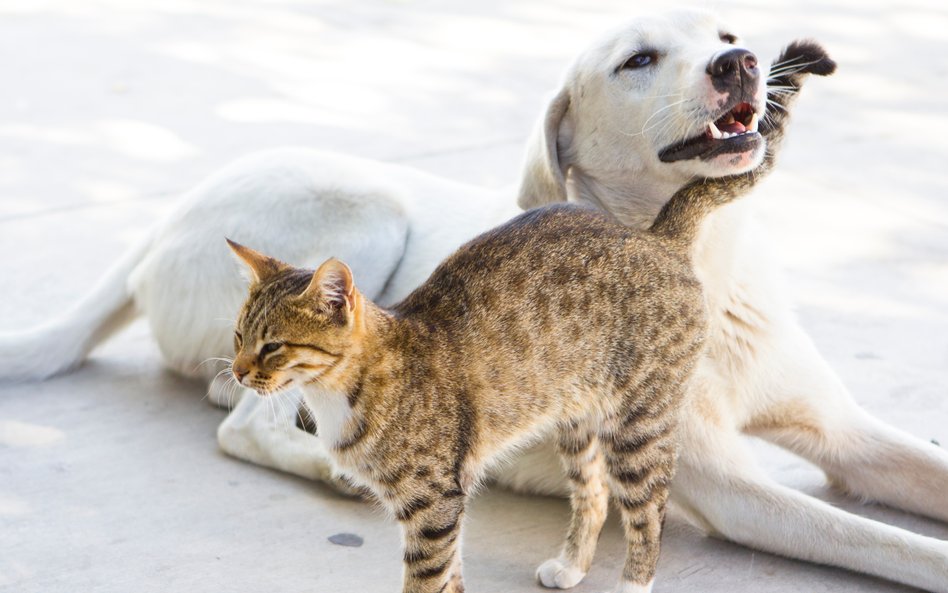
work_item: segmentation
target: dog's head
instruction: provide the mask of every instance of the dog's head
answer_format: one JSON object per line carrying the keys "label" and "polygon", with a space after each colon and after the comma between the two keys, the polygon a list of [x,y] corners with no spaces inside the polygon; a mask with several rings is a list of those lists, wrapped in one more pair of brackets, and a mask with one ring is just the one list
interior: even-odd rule
{"label": "dog's head", "polygon": [[754,54],[742,46],[738,33],[708,12],[678,11],[639,19],[605,37],[581,54],[569,69],[563,85],[543,115],[529,147],[520,194],[520,206],[529,207],[567,199],[567,178],[577,185],[576,190],[616,213],[601,195],[634,182],[640,196],[660,189],[665,198],[694,177],[714,177],[746,172],[759,164],[764,152],[764,140],[757,132],[757,122],[765,115],[765,80]]}

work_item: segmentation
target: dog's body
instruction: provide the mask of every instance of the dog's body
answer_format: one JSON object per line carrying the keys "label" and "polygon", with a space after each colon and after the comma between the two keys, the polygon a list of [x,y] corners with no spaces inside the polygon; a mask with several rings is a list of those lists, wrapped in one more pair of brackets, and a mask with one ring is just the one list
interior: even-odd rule
{"label": "dog's body", "polygon": [[[709,532],[749,546],[805,560],[841,566],[936,591],[948,592],[948,544],[858,517],[770,481],[756,465],[741,435],[755,433],[821,466],[833,482],[854,495],[948,521],[948,453],[887,426],[859,408],[795,320],[759,232],[748,217],[749,200],[723,208],[706,225],[694,258],[708,296],[712,327],[709,353],[701,364],[682,419],[683,451],[672,497],[695,522]],[[220,237],[227,235],[285,259],[312,265],[334,255],[349,262],[366,295],[382,304],[397,302],[425,278],[441,259],[465,241],[517,212],[513,192],[491,192],[450,182],[401,167],[302,150],[282,150],[240,161],[193,190],[178,210],[137,249],[130,253],[74,312],[42,329],[0,338],[0,354],[9,364],[8,376],[39,378],[66,370],[137,311],[144,312],[171,368],[210,380],[212,397],[226,403],[229,393],[215,376],[221,367],[200,363],[231,352],[231,323],[245,292]],[[707,107],[726,94],[708,83],[706,71],[715,57],[726,51],[731,32],[706,14],[676,13],[638,21],[606,38],[579,58],[544,116],[528,155],[519,201],[525,207],[561,200],[593,203],[626,224],[642,228],[651,222],[669,196],[694,176],[719,176],[748,170],[756,164],[760,151],[740,151],[676,160],[673,148],[703,132],[712,118]],[[260,412],[260,400],[244,396],[219,430],[221,448],[238,457],[315,479],[336,480],[320,440],[300,430],[288,434],[281,423]],[[521,491],[560,494],[566,489],[553,449],[541,444],[496,474],[498,483]],[[648,78],[630,59],[649,51],[662,61]]]}

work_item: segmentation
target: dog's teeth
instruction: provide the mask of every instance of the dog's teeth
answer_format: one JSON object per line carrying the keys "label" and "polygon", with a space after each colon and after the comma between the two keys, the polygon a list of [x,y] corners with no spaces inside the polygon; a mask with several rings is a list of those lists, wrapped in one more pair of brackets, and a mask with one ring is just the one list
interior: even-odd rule
{"label": "dog's teeth", "polygon": [[747,132],[758,132],[759,121],[758,114],[754,113],[747,127]]}
{"label": "dog's teeth", "polygon": [[714,139],[722,139],[722,133],[716,126],[712,121],[709,125],[709,129]]}
{"label": "dog's teeth", "polygon": [[735,135],[728,132],[723,132],[722,134],[722,138],[724,139],[728,139]]}

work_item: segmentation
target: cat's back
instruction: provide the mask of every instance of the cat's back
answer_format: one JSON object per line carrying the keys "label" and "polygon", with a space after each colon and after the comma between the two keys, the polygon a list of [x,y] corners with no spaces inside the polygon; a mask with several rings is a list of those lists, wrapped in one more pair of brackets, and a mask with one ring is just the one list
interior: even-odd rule
{"label": "cat's back", "polygon": [[460,320],[523,314],[560,315],[587,312],[622,313],[654,294],[668,295],[680,289],[688,291],[698,285],[684,256],[671,250],[657,237],[621,225],[595,209],[571,204],[558,204],[528,211],[470,241],[441,264],[426,282],[394,309],[402,315],[423,315],[429,323],[452,323]]}

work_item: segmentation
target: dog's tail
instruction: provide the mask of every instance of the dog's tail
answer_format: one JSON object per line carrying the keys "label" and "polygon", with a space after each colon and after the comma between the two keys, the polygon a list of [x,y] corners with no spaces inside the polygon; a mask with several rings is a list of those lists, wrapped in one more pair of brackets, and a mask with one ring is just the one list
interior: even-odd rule
{"label": "dog's tail", "polygon": [[128,285],[129,276],[146,255],[152,242],[150,236],[122,256],[90,292],[68,311],[41,325],[27,330],[0,333],[0,382],[41,380],[72,369],[81,364],[90,351],[135,318],[137,313]]}
{"label": "dog's tail", "polygon": [[767,82],[767,113],[758,130],[767,143],[762,164],[750,171],[739,175],[716,178],[699,179],[683,187],[665,204],[650,229],[652,233],[669,238],[682,245],[689,246],[693,243],[704,219],[713,210],[749,192],[758,180],[770,173],[784,136],[790,108],[797,96],[806,77],[811,74],[826,76],[835,72],[836,64],[818,43],[806,40],[791,42],[772,64]]}

